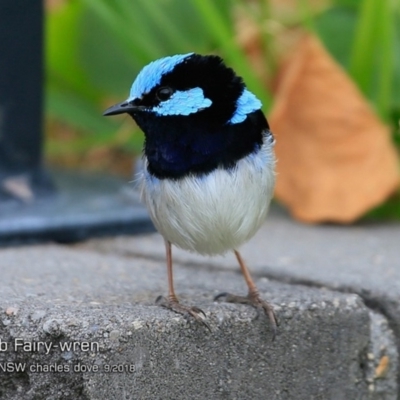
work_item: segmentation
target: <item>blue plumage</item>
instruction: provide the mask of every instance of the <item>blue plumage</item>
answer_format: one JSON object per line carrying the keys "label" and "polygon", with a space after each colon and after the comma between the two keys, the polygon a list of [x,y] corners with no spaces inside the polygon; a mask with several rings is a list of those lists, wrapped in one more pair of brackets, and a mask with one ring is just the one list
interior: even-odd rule
{"label": "blue plumage", "polygon": [[140,98],[160,83],[162,76],[173,70],[175,67],[193,53],[184,54],[171,56],[160,59],[152,62],[143,68],[138,75],[133,84],[130,91],[130,95],[128,101]]}
{"label": "blue plumage", "polygon": [[246,118],[248,114],[261,109],[262,105],[261,101],[252,93],[249,90],[245,89],[242,94],[238,99],[236,103],[236,110],[232,117],[229,121],[229,123],[234,124],[243,122]]}
{"label": "blue plumage", "polygon": [[164,116],[178,115],[187,116],[202,110],[211,106],[212,102],[211,100],[205,97],[202,89],[197,87],[184,91],[177,91],[167,100],[162,102],[157,106],[151,109],[159,115]]}
{"label": "blue plumage", "polygon": [[[172,71],[178,65],[194,53],[188,53],[163,58],[152,62],[143,68],[135,80],[131,88],[128,102],[137,99],[141,98],[159,85],[163,77]],[[206,98],[202,89],[198,87],[176,92],[171,98],[155,107],[149,110],[156,112],[161,116],[174,115],[182,115],[186,116],[209,107],[212,103],[211,99]],[[244,88],[242,93],[236,102],[236,109],[231,119],[227,122],[233,124],[243,122],[249,113],[261,109],[262,104],[259,99],[252,93],[248,89]]]}
{"label": "blue plumage", "polygon": [[268,124],[261,110],[262,105],[259,99],[247,89],[241,78],[236,75],[232,69],[225,66],[218,56],[202,56],[191,53],[162,58],[153,62],[143,68],[132,85],[129,99],[117,109],[113,108],[111,114],[126,112],[132,116],[145,133],[146,137],[144,151],[147,158],[149,172],[161,179],[178,179],[191,174],[200,175],[209,173],[219,167],[227,169],[233,168],[240,159],[259,150],[263,142],[263,132],[268,131]]}

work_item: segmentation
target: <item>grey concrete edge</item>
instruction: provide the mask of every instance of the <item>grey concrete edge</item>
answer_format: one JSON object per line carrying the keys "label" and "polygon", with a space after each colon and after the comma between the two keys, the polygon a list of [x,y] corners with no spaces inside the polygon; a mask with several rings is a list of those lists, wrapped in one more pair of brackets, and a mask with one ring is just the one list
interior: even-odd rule
{"label": "grey concrete edge", "polygon": [[399,366],[399,358],[396,343],[396,338],[390,326],[388,321],[383,315],[371,310],[370,313],[371,334],[369,348],[367,356],[367,372],[366,377],[368,384],[368,388],[371,400],[388,399],[397,399],[399,395],[397,381],[397,377]]}

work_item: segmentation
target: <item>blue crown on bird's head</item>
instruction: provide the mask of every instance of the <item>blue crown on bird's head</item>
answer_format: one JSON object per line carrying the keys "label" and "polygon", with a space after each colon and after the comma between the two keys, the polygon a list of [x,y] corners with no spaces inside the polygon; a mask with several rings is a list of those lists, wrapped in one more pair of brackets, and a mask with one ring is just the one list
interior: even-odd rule
{"label": "blue crown on bird's head", "polygon": [[[159,116],[185,116],[203,111],[208,111],[203,117],[222,122],[234,124],[242,122],[248,114],[260,109],[262,105],[258,98],[246,88],[241,78],[237,76],[231,68],[226,67],[221,58],[214,55],[204,56],[192,53],[166,57],[153,61],[142,69],[135,80],[131,88],[129,97],[122,108],[114,110],[110,109],[106,111],[107,115],[129,112],[129,104],[136,106],[142,106],[141,111],[156,113]],[[157,91],[164,90],[164,97]]]}

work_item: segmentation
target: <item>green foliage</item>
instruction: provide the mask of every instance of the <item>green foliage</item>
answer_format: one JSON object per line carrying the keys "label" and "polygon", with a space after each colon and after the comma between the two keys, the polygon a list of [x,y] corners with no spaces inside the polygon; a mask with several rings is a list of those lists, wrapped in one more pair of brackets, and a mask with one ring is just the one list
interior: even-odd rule
{"label": "green foliage", "polygon": [[[141,68],[152,60],[171,54],[192,52],[207,53],[218,52],[243,76],[248,85],[260,98],[267,107],[271,104],[270,96],[255,77],[252,67],[240,48],[234,40],[232,17],[233,1],[215,2],[211,0],[82,0],[78,2],[68,2],[61,11],[50,13],[47,22],[47,114],[78,129],[84,134],[93,136],[93,140],[84,140],[89,146],[95,143],[98,134],[109,134],[109,144],[114,146],[114,133],[120,125],[115,119],[102,118],[101,112],[112,99],[119,101],[127,97],[130,85]],[[136,131],[132,136],[133,144],[141,146],[136,136],[141,134]],[[82,149],[81,141],[77,140],[77,151]],[[130,143],[125,143],[128,147],[140,150]],[[49,144],[48,151],[59,147]]]}
{"label": "green foliage", "polygon": [[[110,139],[118,127],[117,122],[100,118],[99,107],[103,93],[100,88],[90,82],[88,70],[81,63],[80,51],[82,43],[80,25],[84,7],[78,2],[71,2],[59,12],[54,12],[47,18],[46,35],[46,50],[47,58],[46,73],[47,77],[46,110],[48,115],[78,129],[84,133],[96,132],[97,133],[108,132]],[[50,151],[54,146],[51,142],[46,144]]]}
{"label": "green foliage", "polygon": [[[274,36],[266,27],[271,18],[268,0],[79,0],[66,2],[62,8],[48,13],[46,29],[47,71],[47,115],[80,131],[80,136],[66,146],[51,140],[47,141],[47,151],[51,154],[58,154],[63,151],[83,152],[97,145],[110,146],[120,146],[136,153],[140,152],[142,136],[138,129],[131,135],[118,135],[122,130],[123,119],[102,117],[101,113],[109,105],[127,98],[130,86],[140,69],[150,61],[167,55],[194,51],[200,53],[218,53],[244,78],[248,86],[263,102],[267,111],[273,102],[270,94],[255,73],[249,60],[235,40],[234,13],[240,8],[241,12],[246,12],[264,33],[262,50],[268,66],[272,68],[279,62],[274,57]],[[394,142],[400,147],[399,121],[400,117],[400,2],[396,0],[332,0],[330,6],[316,14],[308,0],[298,0],[297,16],[289,21],[274,21],[282,25],[303,26],[319,35],[327,48],[334,57],[349,73],[383,119],[392,125]],[[400,202],[398,198],[375,212],[374,216],[390,215],[395,216],[400,215]]]}
{"label": "green foliage", "polygon": [[354,37],[356,27],[357,13],[353,8],[337,6],[328,9],[328,10],[318,16],[315,21],[314,26],[319,36],[332,55],[344,68],[348,69],[350,61],[352,46],[352,41],[348,39]]}
{"label": "green foliage", "polygon": [[335,0],[334,5],[316,17],[314,25],[318,34],[330,52],[349,72],[353,79],[366,96],[375,106],[382,119],[393,124],[393,116],[400,108],[400,3],[390,0],[365,0],[361,1],[349,0]]}
{"label": "green foliage", "polygon": [[400,220],[400,194],[399,192],[396,194],[386,202],[383,204],[368,212],[363,218],[364,221],[375,221],[396,220]]}
{"label": "green foliage", "polygon": [[[266,109],[270,108],[273,99],[256,76],[251,65],[236,42],[233,24],[233,8],[239,5],[245,10],[252,3],[245,0],[135,0],[81,0],[67,3],[60,10],[51,12],[47,19],[47,74],[48,78],[47,107],[48,114],[88,134],[109,133],[111,145],[113,134],[120,125],[117,121],[100,117],[101,110],[113,100],[117,101],[126,97],[131,83],[142,66],[155,59],[170,54],[194,51],[202,53],[218,52],[242,75],[250,88],[263,102]],[[313,16],[308,0],[298,0],[299,22],[316,31],[334,57],[347,69],[366,96],[371,100],[384,120],[392,122],[400,109],[400,3],[392,0],[337,0],[321,14]],[[268,2],[259,0],[257,10],[252,15],[255,22],[261,26],[270,17]],[[265,46],[272,48],[271,35],[266,35]],[[271,52],[265,51],[269,58],[274,58]],[[277,64],[275,59],[269,65]]]}

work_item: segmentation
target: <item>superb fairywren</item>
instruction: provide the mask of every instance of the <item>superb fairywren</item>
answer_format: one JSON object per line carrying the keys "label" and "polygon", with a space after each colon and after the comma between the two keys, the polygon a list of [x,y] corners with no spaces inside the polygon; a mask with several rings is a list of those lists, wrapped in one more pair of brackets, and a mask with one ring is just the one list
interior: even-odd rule
{"label": "superb fairywren", "polygon": [[171,244],[190,251],[206,255],[215,255],[234,251],[249,289],[247,297],[223,293],[216,297],[231,302],[250,304],[264,311],[269,317],[275,334],[277,322],[272,307],[260,298],[258,291],[237,248],[255,234],[265,219],[273,192],[275,180],[274,140],[267,121],[261,109],[262,103],[246,87],[242,79],[217,56],[190,53],[159,59],[144,67],[134,82],[127,100],[106,110],[105,116],[127,113],[134,119],[145,134],[144,153],[144,170],[140,177],[142,198],[148,208],[152,221],[165,240],[168,272],[169,293],[167,298],[159,297],[156,301],[161,305],[182,314],[188,313],[208,327],[200,313],[204,314],[199,308],[180,305],[175,294],[173,282]]}

